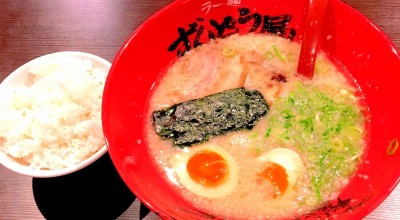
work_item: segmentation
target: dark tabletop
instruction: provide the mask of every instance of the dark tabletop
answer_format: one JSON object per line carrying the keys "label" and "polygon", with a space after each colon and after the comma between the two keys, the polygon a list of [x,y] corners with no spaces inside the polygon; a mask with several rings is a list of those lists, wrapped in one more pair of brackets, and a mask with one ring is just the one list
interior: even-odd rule
{"label": "dark tabletop", "polygon": [[[102,57],[111,62],[125,41],[130,35],[143,21],[165,5],[174,0],[23,0],[0,0],[0,82],[21,65],[34,58],[49,53],[76,50],[95,54]],[[43,187],[45,184],[37,180],[11,172],[4,167],[0,165],[0,219],[44,219],[43,210],[38,208],[37,199],[45,195],[34,195],[35,186]],[[382,30],[387,34],[397,48],[400,48],[400,0],[343,0],[348,4],[368,17]],[[398,186],[391,195],[373,212],[366,219],[400,219],[400,211],[396,208],[400,203],[400,189]],[[117,218],[122,219],[157,219],[156,215],[152,213],[148,214],[136,199],[128,198],[130,202],[135,201]]]}

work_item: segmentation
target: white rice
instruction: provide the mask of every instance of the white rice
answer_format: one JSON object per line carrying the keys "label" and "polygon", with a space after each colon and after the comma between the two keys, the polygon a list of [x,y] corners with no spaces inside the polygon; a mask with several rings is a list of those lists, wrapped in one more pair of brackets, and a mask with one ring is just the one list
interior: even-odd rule
{"label": "white rice", "polygon": [[12,157],[19,162],[36,169],[58,169],[68,167],[84,160],[96,152],[105,144],[101,121],[101,100],[107,73],[99,68],[95,68],[90,60],[67,56],[59,56],[42,59],[30,68],[26,85],[13,89],[8,88],[1,92],[0,105],[0,150]]}

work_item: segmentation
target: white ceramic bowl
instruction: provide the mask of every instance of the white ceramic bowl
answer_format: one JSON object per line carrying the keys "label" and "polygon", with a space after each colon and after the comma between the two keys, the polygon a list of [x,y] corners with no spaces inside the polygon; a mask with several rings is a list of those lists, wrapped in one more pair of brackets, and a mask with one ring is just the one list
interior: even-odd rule
{"label": "white ceramic bowl", "polygon": [[[91,164],[102,156],[107,152],[107,146],[103,144],[98,151],[89,157],[82,161],[71,166],[63,168],[57,169],[35,169],[28,167],[30,166],[23,165],[17,162],[12,158],[0,150],[0,163],[7,168],[15,172],[25,175],[33,177],[44,178],[55,177],[65,175],[79,170]],[[86,60],[90,60],[94,68],[98,68],[107,74],[111,66],[111,63],[104,59],[95,55],[87,53],[74,51],[62,51],[64,52],[59,52],[45,55],[34,59],[26,63],[17,69],[8,76],[0,85],[1,89],[11,89],[19,86],[23,86],[27,79],[28,75],[28,70],[35,64],[39,61],[48,58],[56,56],[70,56],[80,58]],[[0,94],[0,98],[3,94]]]}

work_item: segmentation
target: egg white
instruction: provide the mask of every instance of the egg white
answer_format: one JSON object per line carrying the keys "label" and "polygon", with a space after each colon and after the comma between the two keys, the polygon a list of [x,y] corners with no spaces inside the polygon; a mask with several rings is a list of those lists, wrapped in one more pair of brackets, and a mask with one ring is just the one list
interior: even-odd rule
{"label": "egg white", "polygon": [[298,178],[301,175],[305,172],[305,168],[301,159],[299,155],[295,151],[285,148],[275,148],[271,150],[270,150],[258,157],[259,161],[264,163],[273,162],[280,165],[285,168],[286,172],[288,176],[288,190],[290,190],[295,185]]}
{"label": "egg white", "polygon": [[[182,151],[176,154],[173,158],[171,162],[172,168],[175,172],[179,183],[188,190],[197,195],[208,198],[215,198],[224,196],[228,194],[234,190],[237,185],[238,181],[238,167],[234,159],[227,151],[216,145],[211,145],[209,144],[207,145],[194,146],[190,148],[186,148]],[[205,150],[206,150],[215,152],[222,156],[226,161],[229,172],[225,178],[224,182],[217,186],[210,187],[206,187],[192,180],[187,170],[187,164],[190,158],[196,153]]]}

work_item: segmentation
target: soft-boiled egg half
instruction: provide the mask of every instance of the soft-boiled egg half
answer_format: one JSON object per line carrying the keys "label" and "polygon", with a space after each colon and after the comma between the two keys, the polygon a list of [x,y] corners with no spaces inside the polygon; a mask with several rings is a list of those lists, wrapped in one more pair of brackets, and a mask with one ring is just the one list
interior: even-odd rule
{"label": "soft-boiled egg half", "polygon": [[263,171],[257,174],[258,176],[267,180],[271,182],[276,188],[274,197],[276,198],[284,196],[286,191],[293,188],[299,176],[303,174],[305,170],[303,163],[299,155],[295,151],[285,148],[275,148],[268,151],[258,157],[258,160],[266,165]]}
{"label": "soft-boiled egg half", "polygon": [[172,162],[172,168],[175,172],[178,178],[178,182],[190,191],[197,195],[208,198],[213,198],[225,196],[234,190],[238,182],[238,167],[234,159],[227,151],[216,145],[208,144],[206,145],[200,145],[187,148],[180,152],[174,155]]}

